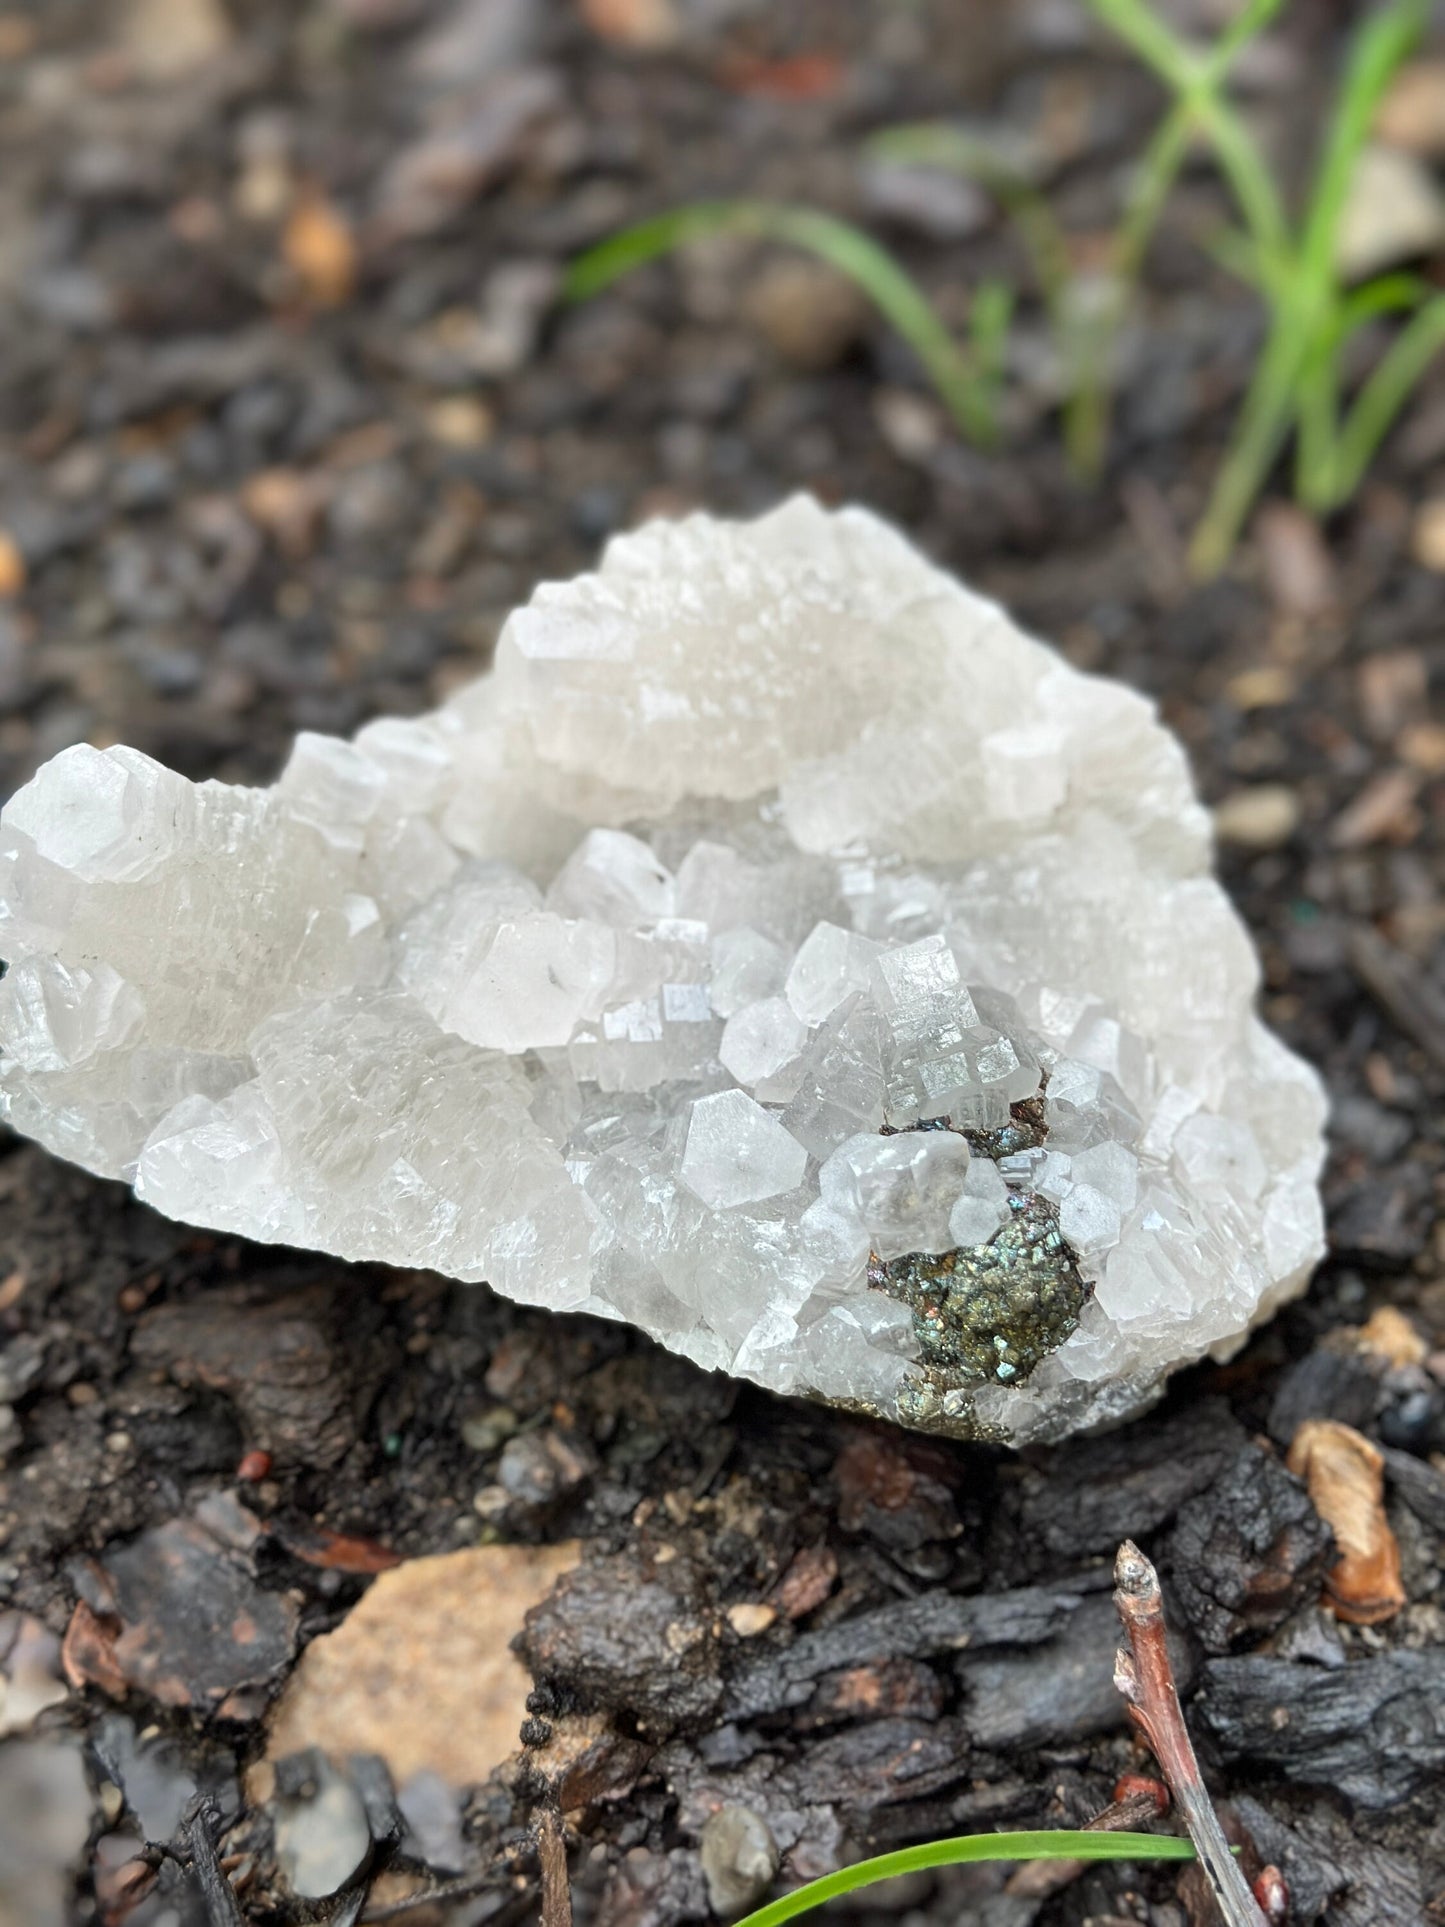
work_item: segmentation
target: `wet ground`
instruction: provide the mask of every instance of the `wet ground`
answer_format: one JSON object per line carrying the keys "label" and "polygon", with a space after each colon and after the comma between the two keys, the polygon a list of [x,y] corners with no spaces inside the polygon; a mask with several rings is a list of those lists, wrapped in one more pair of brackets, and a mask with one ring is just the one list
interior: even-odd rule
{"label": "wet ground", "polygon": [[[305,6],[212,0],[49,0],[0,12],[0,754],[6,789],[68,742],[128,740],[192,774],[268,780],[297,727],[348,730],[379,710],[419,710],[486,663],[500,618],[539,578],[575,572],[615,527],[691,504],[747,512],[798,486],[874,504],[1070,654],[1156,694],[1220,814],[1223,873],[1262,947],[1268,1018],[1324,1072],[1334,1100],[1327,1262],[1310,1294],[1230,1364],[1181,1378],[1156,1416],[1115,1436],[1024,1459],[934,1444],[706,1379],[619,1330],[521,1312],[476,1290],[197,1236],[20,1144],[0,1164],[0,1919],[7,1924],[534,1919],[539,1814],[562,1812],[579,1921],[622,1927],[705,1918],[844,1859],[950,1830],[1080,1823],[1145,1759],[1126,1734],[1112,1684],[1108,1560],[1128,1533],[1161,1563],[1200,1748],[1250,1855],[1285,1867],[1297,1922],[1422,1924],[1445,1908],[1445,1242],[1439,1224],[1445,1048],[1444,731],[1428,705],[1442,672],[1445,368],[1425,384],[1354,508],[1321,535],[1277,499],[1219,583],[1190,587],[1182,553],[1260,335],[1256,308],[1197,245],[1218,207],[1206,171],[1186,179],[1123,353],[1115,451],[1103,483],[1079,489],[1060,456],[1053,361],[1028,297],[1012,340],[1001,455],[964,449],[903,349],[841,283],[790,256],[726,244],[653,269],[584,309],[557,308],[558,273],[575,249],[686,195],[728,191],[801,197],[868,221],[956,319],[981,274],[1024,271],[987,199],[943,178],[898,191],[859,158],[868,131],[945,110],[1021,136],[1088,259],[1159,103],[1067,1],[759,6],[752,0],[315,0]],[[1173,1871],[1103,1867],[1047,1892],[998,1868],[921,1877],[855,1919],[1203,1927],[1210,1904]],[[1321,1417],[1374,1442],[1404,1603],[1371,1625],[1341,1620],[1336,1551],[1283,1455]],[[1240,76],[1250,112],[1288,174],[1318,116],[1348,9],[1299,0]]]}

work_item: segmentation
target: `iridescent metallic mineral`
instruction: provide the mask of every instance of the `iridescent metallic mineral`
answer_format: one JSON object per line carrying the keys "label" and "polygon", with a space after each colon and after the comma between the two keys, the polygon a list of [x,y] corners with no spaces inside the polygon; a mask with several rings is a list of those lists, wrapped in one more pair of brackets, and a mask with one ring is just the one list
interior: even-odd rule
{"label": "iridescent metallic mineral", "polygon": [[914,1252],[888,1262],[870,1255],[869,1284],[910,1307],[921,1365],[940,1390],[993,1381],[1019,1385],[1076,1330],[1088,1292],[1074,1255],[1060,1232],[1056,1207],[1036,1194],[1013,1193],[1008,1222],[985,1243],[931,1255]]}

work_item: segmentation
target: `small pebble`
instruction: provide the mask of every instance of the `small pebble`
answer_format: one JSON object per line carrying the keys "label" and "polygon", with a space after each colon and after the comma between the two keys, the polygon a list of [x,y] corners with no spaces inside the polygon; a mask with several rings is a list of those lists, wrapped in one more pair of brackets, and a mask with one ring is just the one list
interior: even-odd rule
{"label": "small pebble", "polygon": [[776,1622],[778,1615],[777,1609],[771,1605],[755,1602],[741,1602],[727,1608],[726,1617],[733,1631],[739,1638],[748,1639],[756,1636],[765,1631]]}
{"label": "small pebble", "polygon": [[745,314],[764,335],[784,362],[802,372],[818,372],[838,363],[856,343],[867,321],[866,302],[853,284],[825,265],[807,260],[784,258],[768,263],[747,291],[744,303]]}
{"label": "small pebble", "polygon": [[1422,723],[1406,729],[1400,736],[1398,747],[1403,760],[1426,775],[1437,776],[1445,772],[1445,724]]}
{"label": "small pebble", "polygon": [[1396,148],[1370,144],[1359,155],[1341,219],[1336,227],[1335,269],[1343,281],[1353,284],[1382,270],[1430,256],[1445,245],[1445,200],[1431,172],[1421,160]]}
{"label": "small pebble", "polygon": [[1230,702],[1242,711],[1281,706],[1294,698],[1297,688],[1296,678],[1290,670],[1277,665],[1264,665],[1243,671],[1232,677],[1226,687],[1226,694]]}
{"label": "small pebble", "polygon": [[1422,503],[1416,512],[1411,535],[1411,548],[1414,558],[1419,564],[1435,573],[1445,573],[1445,497],[1436,497]]}
{"label": "small pebble", "polygon": [[1260,784],[1239,789],[1224,798],[1214,810],[1215,829],[1220,841],[1254,849],[1274,849],[1287,842],[1300,824],[1300,804],[1296,792],[1284,784]]}
{"label": "small pebble", "polygon": [[283,258],[297,280],[307,302],[318,309],[343,306],[354,290],[358,271],[357,247],[350,226],[336,208],[322,195],[314,193],[303,196],[287,221],[282,238]]}
{"label": "small pebble", "polygon": [[516,1413],[509,1407],[499,1406],[464,1419],[460,1427],[462,1440],[470,1449],[483,1453],[493,1452],[516,1431],[519,1421]]}
{"label": "small pebble", "polygon": [[442,397],[428,408],[426,419],[428,432],[433,439],[445,445],[468,448],[480,446],[490,438],[494,424],[492,412],[478,396],[465,394]]}
{"label": "small pebble", "polygon": [[1429,158],[1445,157],[1445,60],[1436,58],[1410,62],[1398,72],[1383,99],[1376,119],[1375,134],[1386,145]]}
{"label": "small pebble", "polygon": [[730,1804],[713,1813],[702,1829],[700,1859],[712,1911],[723,1919],[755,1906],[772,1884],[780,1863],[779,1851],[765,1820],[751,1808]]}
{"label": "small pebble", "polygon": [[37,27],[34,21],[18,13],[8,12],[0,16],[0,62],[16,61],[24,58],[32,51],[37,35]]}
{"label": "small pebble", "polygon": [[671,44],[679,35],[680,23],[671,0],[583,0],[581,12],[589,28],[602,39],[630,47],[651,49]]}
{"label": "small pebble", "polygon": [[1273,502],[1260,509],[1257,525],[1266,585],[1272,602],[1282,614],[1304,619],[1318,618],[1335,604],[1338,594],[1333,564],[1316,519],[1291,503]]}

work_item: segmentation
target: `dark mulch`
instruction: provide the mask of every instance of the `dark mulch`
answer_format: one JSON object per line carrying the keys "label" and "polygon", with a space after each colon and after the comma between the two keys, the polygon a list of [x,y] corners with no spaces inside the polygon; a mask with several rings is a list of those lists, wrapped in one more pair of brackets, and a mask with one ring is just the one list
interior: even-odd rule
{"label": "dark mulch", "polygon": [[[1441,1115],[1445,1070],[1440,737],[1422,733],[1427,682],[1440,676],[1441,579],[1410,558],[1415,503],[1445,486],[1445,372],[1433,375],[1362,497],[1320,546],[1278,503],[1219,584],[1189,588],[1180,556],[1258,336],[1253,306],[1194,245],[1214,203],[1206,175],[1187,181],[1151,274],[1148,329],[1130,344],[1111,474],[1087,493],[1062,468],[1037,317],[1022,313],[1006,455],[986,460],[957,444],[902,349],[833,285],[774,256],[715,249],[569,314],[550,307],[559,266],[576,247],[685,194],[744,188],[869,213],[857,143],[871,126],[957,107],[1032,131],[1070,225],[1097,234],[1156,106],[1147,83],[1090,39],[1071,0],[616,5],[614,16],[672,18],[675,42],[655,53],[604,42],[561,0],[468,0],[447,43],[441,0],[233,0],[224,45],[181,81],[138,80],[217,14],[198,0],[152,0],[126,53],[100,0],[33,0],[0,15],[0,518],[29,580],[0,610],[0,770],[7,788],[70,741],[131,741],[191,774],[267,780],[297,727],[348,730],[379,710],[416,711],[485,664],[501,615],[540,578],[575,572],[613,528],[686,504],[753,511],[795,486],[874,504],[1086,665],[1148,689],[1188,744],[1206,797],[1244,817],[1223,872],[1262,949],[1266,1016],[1327,1078],[1336,1107],[1327,1191],[1333,1250],[1311,1292],[1228,1365],[1183,1376],[1157,1414],[1115,1436],[1018,1458],[935,1444],[704,1379],[621,1330],[522,1312],[477,1290],[199,1237],[21,1144],[0,1159],[0,1602],[65,1633],[80,1689],[45,1721],[84,1736],[96,1806],[80,1885],[58,1911],[41,1849],[11,1829],[17,1920],[226,1922],[232,1872],[254,1920],[352,1920],[387,1863],[461,1878],[471,1894],[414,1920],[521,1920],[535,1907],[534,1804],[562,1801],[580,1920],[629,1927],[706,1916],[700,1832],[719,1804],[750,1809],[794,1876],[941,1831],[1082,1822],[1141,1764],[1112,1691],[1108,1559],[1126,1533],[1160,1560],[1207,1769],[1257,1856],[1285,1866],[1299,1922],[1418,1924],[1445,1904],[1444,1394],[1436,1377],[1368,1363],[1332,1334],[1391,1304],[1445,1346]],[[358,1767],[349,1797],[362,1842],[335,1900],[281,1900],[273,1854],[306,1775],[248,1781],[275,1690],[388,1561],[495,1540],[577,1537],[594,1554],[529,1625],[531,1768],[403,1830],[382,1775]],[[1303,1418],[1341,1417],[1382,1442],[1409,1605],[1377,1629],[1341,1627],[1318,1609],[1326,1538],[1279,1457]],[[1173,1872],[1101,1868],[1048,1895],[1004,1891],[1002,1870],[921,1878],[866,1920],[1204,1923],[1206,1903]],[[965,193],[873,218],[953,314],[980,273],[1017,265],[1006,233]],[[1318,117],[1346,8],[1298,0],[1248,96],[1287,169]],[[356,285],[318,310],[316,250],[284,260],[282,210],[298,184],[321,188],[360,246]],[[428,122],[467,108],[467,167],[429,170]],[[598,1710],[611,1720],[580,1766],[556,1767],[556,1741]],[[153,1895],[132,1860],[143,1837],[172,1845]],[[1277,786],[1272,830],[1248,828],[1259,785]]]}

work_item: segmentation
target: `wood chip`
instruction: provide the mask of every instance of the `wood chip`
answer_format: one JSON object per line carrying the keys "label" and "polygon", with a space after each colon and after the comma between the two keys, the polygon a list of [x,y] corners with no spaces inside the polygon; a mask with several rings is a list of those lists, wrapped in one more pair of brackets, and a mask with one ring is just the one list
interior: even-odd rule
{"label": "wood chip", "polygon": [[1337,1617],[1353,1624],[1373,1625],[1393,1618],[1405,1603],[1398,1544],[1384,1509],[1383,1455],[1371,1442],[1353,1428],[1332,1420],[1308,1420],[1297,1430],[1287,1458],[1288,1469],[1304,1480],[1313,1505],[1333,1530],[1341,1556],[1325,1577],[1327,1600]]}

